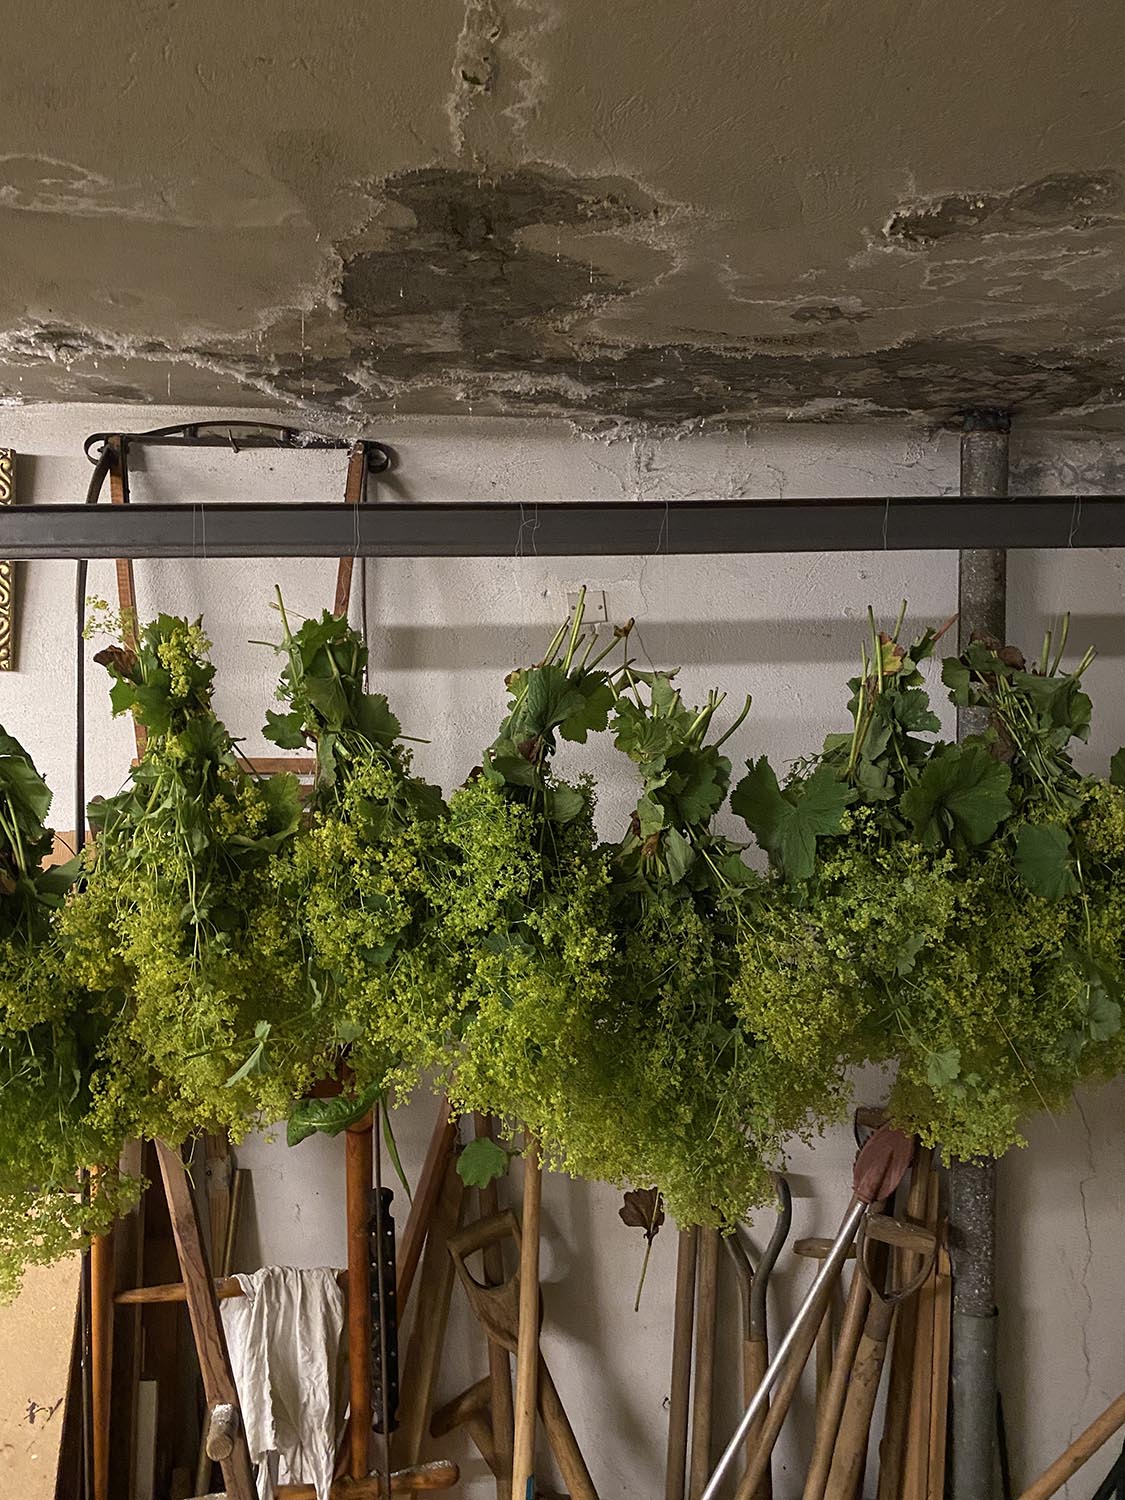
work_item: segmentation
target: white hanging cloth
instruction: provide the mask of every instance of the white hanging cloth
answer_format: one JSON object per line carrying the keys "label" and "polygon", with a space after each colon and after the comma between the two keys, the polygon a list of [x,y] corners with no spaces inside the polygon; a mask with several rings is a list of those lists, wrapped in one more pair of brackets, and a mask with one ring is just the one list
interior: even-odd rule
{"label": "white hanging cloth", "polygon": [[259,1500],[272,1500],[278,1483],[314,1484],[318,1500],[329,1500],[338,1442],[343,1430],[342,1353],[345,1310],[344,1295],[332,1270],[268,1267],[237,1277],[245,1296],[222,1300],[221,1311],[251,1459],[258,1466]]}

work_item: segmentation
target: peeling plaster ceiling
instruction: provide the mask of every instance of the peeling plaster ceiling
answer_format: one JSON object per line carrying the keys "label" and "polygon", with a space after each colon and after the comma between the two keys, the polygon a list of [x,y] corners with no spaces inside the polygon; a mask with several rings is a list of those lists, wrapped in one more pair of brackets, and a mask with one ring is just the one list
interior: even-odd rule
{"label": "peeling plaster ceiling", "polygon": [[7,64],[0,138],[0,400],[97,400],[298,407],[320,425],[368,426],[386,411],[543,413],[594,426],[889,416],[939,423],[972,406],[999,406],[1040,421],[1121,426],[1125,412],[1125,11],[1111,3],[1064,7],[1055,0],[755,0],[383,0],[120,0],[38,7],[0,0]]}

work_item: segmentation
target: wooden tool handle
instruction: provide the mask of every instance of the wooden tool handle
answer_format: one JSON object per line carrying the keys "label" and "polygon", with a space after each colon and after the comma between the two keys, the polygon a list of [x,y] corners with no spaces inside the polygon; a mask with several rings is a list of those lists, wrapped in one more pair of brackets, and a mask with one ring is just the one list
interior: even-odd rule
{"label": "wooden tool handle", "polygon": [[450,1118],[449,1101],[444,1095],[439,1102],[437,1118],[418,1181],[397,1254],[397,1305],[400,1318],[404,1316],[425,1241],[441,1192],[449,1157],[456,1143],[457,1125]]}
{"label": "wooden tool handle", "polygon": [[848,1382],[865,1324],[869,1295],[867,1285],[861,1276],[854,1274],[851,1282],[835,1350],[833,1367],[823,1403],[818,1412],[812,1455],[802,1500],[823,1500],[847,1393]]}
{"label": "wooden tool handle", "polygon": [[233,1452],[239,1428],[239,1418],[237,1410],[227,1402],[211,1407],[208,1412],[204,1442],[206,1457],[210,1460],[218,1462],[229,1458]]}
{"label": "wooden tool handle", "polygon": [[[665,1500],[685,1500],[686,1470],[698,1238],[695,1226],[686,1226],[679,1230],[673,1323],[673,1338],[665,1483]],[[512,1500],[523,1500],[515,1495]]]}
{"label": "wooden tool handle", "polygon": [[847,1395],[825,1493],[825,1500],[852,1500],[858,1491],[866,1458],[871,1423],[886,1354],[887,1342],[895,1306],[876,1301],[870,1307],[867,1322],[851,1372]]}
{"label": "wooden tool handle", "polygon": [[470,1416],[479,1415],[489,1409],[491,1394],[491,1382],[486,1376],[434,1412],[430,1425],[430,1434],[434,1437],[442,1437],[467,1421]]}
{"label": "wooden tool handle", "polygon": [[539,1282],[539,1247],[542,1175],[537,1142],[529,1135],[526,1141],[524,1159],[523,1205],[520,1253],[519,1309],[514,1422],[512,1493],[519,1500],[525,1495],[534,1472],[534,1458],[539,1357],[538,1352],[540,1295]]}
{"label": "wooden tool handle", "polygon": [[[769,1363],[769,1347],[767,1339],[748,1339],[743,1342],[743,1400],[748,1404],[764,1379]],[[768,1405],[751,1425],[747,1433],[746,1448],[747,1464],[751,1462],[761,1438],[762,1429],[768,1413]],[[772,1500],[772,1465],[768,1464],[750,1500]]]}
{"label": "wooden tool handle", "polygon": [[1021,1496],[1019,1500],[1049,1500],[1107,1440],[1125,1424],[1125,1392],[1115,1400]]}
{"label": "wooden tool handle", "polygon": [[370,1198],[373,1180],[373,1117],[369,1111],[361,1120],[346,1128],[345,1139],[346,1212],[347,1228],[347,1338],[350,1389],[349,1442],[349,1477],[360,1480],[369,1474],[373,1416],[371,1347],[372,1343],[370,1237]]}
{"label": "wooden tool handle", "polygon": [[455,1260],[462,1263],[470,1256],[508,1238],[514,1238],[518,1243],[520,1236],[519,1222],[512,1210],[505,1210],[465,1226],[449,1237],[448,1250]]}
{"label": "wooden tool handle", "polygon": [[[449,1489],[456,1485],[460,1477],[458,1466],[450,1461],[441,1460],[396,1471],[391,1476],[391,1494],[422,1493]],[[380,1475],[370,1475],[363,1478],[341,1478],[334,1481],[330,1493],[330,1500],[381,1500],[385,1495],[385,1485]],[[276,1500],[317,1500],[315,1487],[307,1484],[286,1484],[277,1486],[275,1493]]]}
{"label": "wooden tool handle", "polygon": [[820,1289],[819,1302],[814,1304],[791,1349],[764,1421],[757,1446],[737,1489],[735,1500],[751,1500],[770,1465],[772,1453],[812,1350],[822,1321],[828,1315],[834,1282],[830,1281]]}
{"label": "wooden tool handle", "polygon": [[546,1364],[540,1356],[538,1407],[545,1431],[570,1500],[597,1500],[595,1488],[572,1428]]}
{"label": "wooden tool handle", "polygon": [[711,1446],[718,1280],[719,1230],[705,1227],[699,1230],[696,1321],[696,1342],[688,1493],[690,1500],[699,1500],[711,1471]]}
{"label": "wooden tool handle", "polygon": [[[487,1447],[493,1454],[490,1466],[497,1478],[496,1500],[511,1500],[511,1480],[514,1452],[514,1406],[509,1352],[503,1341],[488,1338],[489,1383],[491,1392],[489,1421],[469,1422],[468,1430],[488,1463]],[[482,1263],[485,1284],[499,1288],[506,1281],[502,1241],[483,1248]],[[478,1190],[480,1218],[494,1217],[501,1211],[497,1181],[493,1180]],[[495,1125],[491,1117],[474,1114],[474,1133],[477,1139],[495,1140]]]}

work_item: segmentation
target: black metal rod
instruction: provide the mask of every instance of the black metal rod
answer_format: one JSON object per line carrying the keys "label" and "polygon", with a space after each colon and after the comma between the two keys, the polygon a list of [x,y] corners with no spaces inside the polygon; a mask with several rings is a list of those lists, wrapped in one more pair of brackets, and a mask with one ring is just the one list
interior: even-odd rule
{"label": "black metal rod", "polygon": [[361,508],[342,504],[265,503],[133,504],[129,506],[37,505],[4,507],[0,513],[0,557],[11,558],[379,556],[384,557],[543,555],[558,556],[929,550],[1125,546],[1125,497],[1051,497],[1011,501],[895,498],[780,501],[575,502],[426,504],[380,503]]}

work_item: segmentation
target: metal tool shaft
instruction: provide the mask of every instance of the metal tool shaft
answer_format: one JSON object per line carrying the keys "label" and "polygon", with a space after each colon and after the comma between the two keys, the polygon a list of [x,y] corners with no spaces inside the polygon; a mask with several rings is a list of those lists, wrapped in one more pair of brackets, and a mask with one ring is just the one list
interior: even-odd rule
{"label": "metal tool shaft", "polygon": [[759,1385],[701,1496],[701,1500],[716,1500],[727,1471],[740,1455],[748,1431],[768,1400],[769,1394],[782,1372],[791,1350],[807,1320],[814,1315],[822,1296],[826,1295],[847,1254],[869,1205],[863,1200],[853,1197],[824,1263],[789,1328],[782,1339]]}

